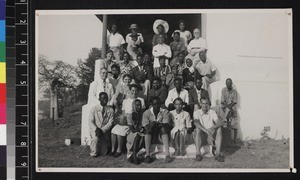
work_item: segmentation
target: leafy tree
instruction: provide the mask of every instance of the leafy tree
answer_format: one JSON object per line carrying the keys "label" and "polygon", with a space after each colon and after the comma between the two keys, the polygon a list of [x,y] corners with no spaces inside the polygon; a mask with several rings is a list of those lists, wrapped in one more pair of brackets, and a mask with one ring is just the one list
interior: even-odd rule
{"label": "leafy tree", "polygon": [[89,53],[88,56],[88,58],[84,60],[79,59],[77,62],[78,67],[77,68],[77,75],[79,79],[80,79],[79,84],[77,87],[77,96],[78,100],[82,101],[87,102],[88,97],[89,85],[94,81],[95,61],[96,60],[100,58],[101,58],[101,49],[97,48],[92,48]]}

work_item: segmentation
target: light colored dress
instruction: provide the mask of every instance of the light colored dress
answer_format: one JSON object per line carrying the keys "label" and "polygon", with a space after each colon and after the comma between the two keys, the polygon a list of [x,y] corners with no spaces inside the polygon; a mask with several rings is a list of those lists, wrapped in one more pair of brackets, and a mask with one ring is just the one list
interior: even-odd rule
{"label": "light colored dress", "polygon": [[[119,120],[119,124],[117,124],[112,128],[111,133],[114,134],[121,136],[123,136],[123,137],[127,135],[130,129],[130,127],[128,125],[121,125],[120,121],[125,119],[126,120],[125,118],[127,117],[123,115],[120,115],[115,118]],[[127,122],[125,123],[127,124]]]}
{"label": "light colored dress", "polygon": [[174,140],[175,136],[175,135],[179,130],[185,139],[187,132],[186,128],[191,128],[191,119],[189,113],[183,110],[178,114],[175,110],[170,111],[170,112],[172,118],[172,122],[174,126],[172,130],[171,131],[171,136]]}

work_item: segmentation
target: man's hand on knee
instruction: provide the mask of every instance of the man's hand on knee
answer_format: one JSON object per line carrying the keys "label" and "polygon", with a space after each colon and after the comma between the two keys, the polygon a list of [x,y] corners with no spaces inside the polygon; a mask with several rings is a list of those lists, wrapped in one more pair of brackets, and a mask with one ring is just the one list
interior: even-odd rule
{"label": "man's hand on knee", "polygon": [[97,137],[100,138],[103,134],[103,133],[102,129],[101,129],[97,127],[95,131]]}

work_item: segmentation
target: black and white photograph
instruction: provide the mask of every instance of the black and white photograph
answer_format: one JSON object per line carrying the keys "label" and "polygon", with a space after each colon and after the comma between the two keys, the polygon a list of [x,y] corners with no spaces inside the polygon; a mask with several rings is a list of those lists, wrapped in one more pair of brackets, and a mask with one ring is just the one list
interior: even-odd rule
{"label": "black and white photograph", "polygon": [[35,132],[36,172],[225,172],[288,172],[294,167],[293,136],[293,77],[292,36],[292,9],[165,9],[155,10],[151,9],[137,10],[35,10],[35,72],[36,76],[35,89],[36,107]]}

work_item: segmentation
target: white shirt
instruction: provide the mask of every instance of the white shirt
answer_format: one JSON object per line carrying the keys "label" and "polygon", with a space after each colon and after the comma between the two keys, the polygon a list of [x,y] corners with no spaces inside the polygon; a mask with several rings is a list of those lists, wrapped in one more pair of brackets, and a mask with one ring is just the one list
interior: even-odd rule
{"label": "white shirt", "polygon": [[197,39],[195,39],[195,38],[191,41],[187,47],[189,53],[192,49],[198,49],[197,53],[198,52],[201,50],[207,49],[207,44],[205,39],[200,37]]}
{"label": "white shirt", "polygon": [[174,129],[173,127],[172,131],[176,131],[175,132],[179,130],[182,131],[187,127],[188,128],[192,127],[191,124],[191,119],[189,113],[183,110],[178,114],[176,111],[177,110],[174,110],[170,111],[172,118],[173,123],[174,125]]}
{"label": "white shirt", "polygon": [[196,67],[201,75],[204,76],[207,74],[209,74],[217,69],[216,68],[211,62],[209,59],[208,59],[207,58],[205,63],[202,63],[204,62],[200,60],[200,61],[197,65]]}
{"label": "white shirt", "polygon": [[209,109],[207,113],[203,114],[205,113],[201,110],[203,109],[199,109],[194,112],[194,120],[199,120],[202,126],[206,129],[208,129],[214,126],[215,122],[216,124],[218,120],[218,117],[215,111],[211,109]]}
{"label": "white shirt", "polygon": [[118,33],[112,34],[111,32],[109,35],[108,33],[107,39],[107,43],[109,47],[114,47],[118,46],[117,47],[123,44],[125,44],[125,42],[123,36]]}
{"label": "white shirt", "polygon": [[123,100],[122,105],[122,110],[126,111],[125,112],[125,113],[130,114],[132,113],[132,105],[135,99],[139,99],[141,101],[142,109],[146,108],[145,107],[145,103],[143,98],[139,97],[135,98],[125,98],[127,99]]}
{"label": "white shirt", "polygon": [[170,90],[168,94],[168,96],[165,102],[166,107],[169,107],[167,106],[171,103],[173,103],[173,102],[176,98],[180,97],[183,101],[184,102],[188,104],[189,102],[188,91],[184,89],[181,90],[179,94],[178,93],[176,90],[176,88],[174,88]]}
{"label": "white shirt", "polygon": [[154,57],[154,62],[153,66],[154,68],[156,67],[160,67],[159,61],[158,58],[160,56],[164,56],[168,58],[171,58],[172,54],[170,47],[171,46],[169,46],[165,44],[158,44],[153,47],[152,53]]}
{"label": "white shirt", "polygon": [[99,93],[102,92],[106,92],[108,95],[108,105],[111,105],[112,103],[112,98],[114,93],[112,84],[110,83],[108,77],[105,81],[104,83],[102,79],[101,79],[97,81],[92,82],[90,86],[88,98],[88,103],[99,104]]}
{"label": "white shirt", "polygon": [[[141,33],[137,33],[138,37],[137,38],[137,42],[143,43],[144,41],[143,37]],[[130,43],[132,40],[130,36],[132,33],[128,33],[130,34],[127,34],[125,40],[126,38],[126,43]]]}

